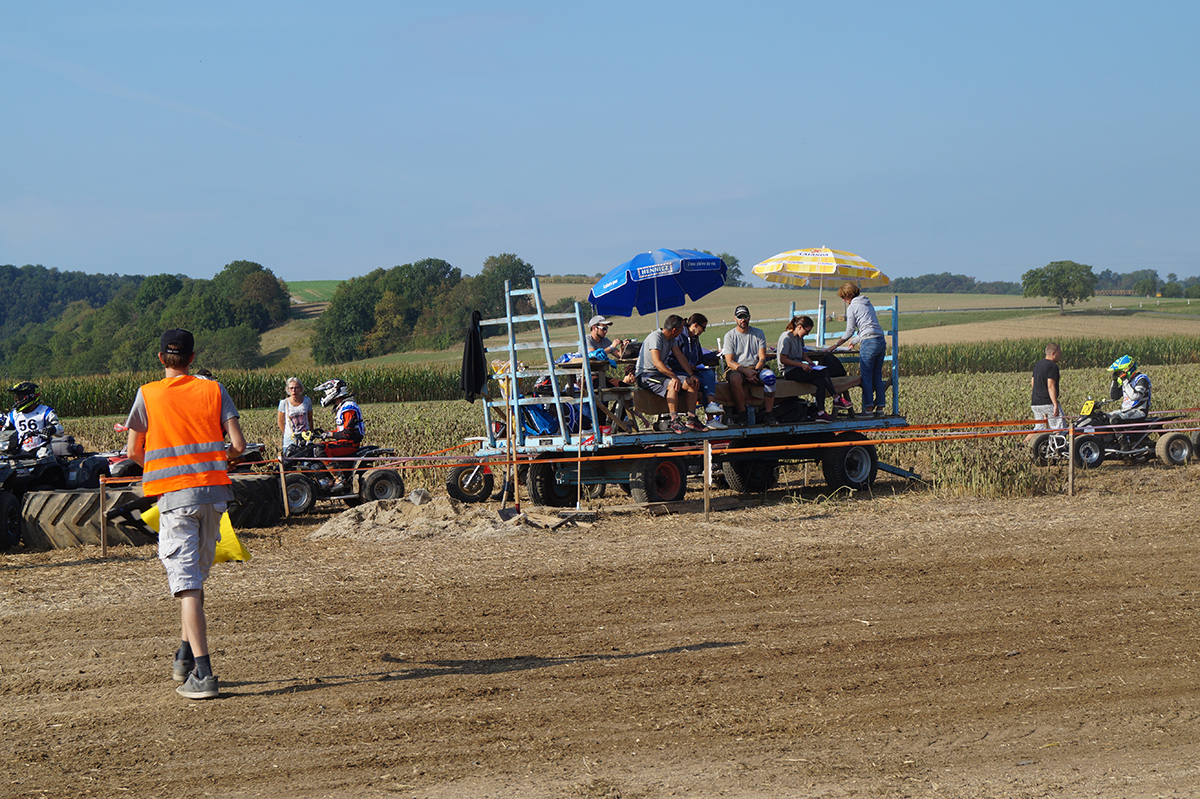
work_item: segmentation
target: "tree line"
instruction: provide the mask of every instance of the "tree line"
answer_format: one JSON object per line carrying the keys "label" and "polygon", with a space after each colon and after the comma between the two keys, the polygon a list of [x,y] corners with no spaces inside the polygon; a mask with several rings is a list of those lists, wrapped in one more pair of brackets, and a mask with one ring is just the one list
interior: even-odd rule
{"label": "tree line", "polygon": [[[141,370],[156,367],[159,337],[164,329],[183,326],[197,334],[198,343],[196,365],[214,368],[243,368],[255,365],[261,353],[261,332],[286,320],[291,310],[287,286],[261,265],[247,261],[233,261],[211,280],[194,279],[181,275],[126,276],[61,273],[41,267],[24,267],[15,271],[25,277],[30,295],[14,295],[0,305],[7,312],[0,341],[0,372],[23,379],[49,375],[70,376]],[[29,309],[41,297],[54,298],[40,316]],[[36,289],[28,284],[29,276],[37,279]]]}

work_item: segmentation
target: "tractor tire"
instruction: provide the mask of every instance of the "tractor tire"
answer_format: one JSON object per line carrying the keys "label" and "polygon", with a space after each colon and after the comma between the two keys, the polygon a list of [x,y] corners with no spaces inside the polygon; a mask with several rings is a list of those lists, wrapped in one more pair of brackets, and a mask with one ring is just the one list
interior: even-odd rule
{"label": "tractor tire", "polygon": [[360,487],[360,498],[362,502],[372,502],[380,500],[390,500],[399,499],[404,496],[404,484],[399,472],[393,469],[374,469],[367,472],[362,476]]}
{"label": "tractor tire", "polygon": [[1156,443],[1156,455],[1164,465],[1176,467],[1186,465],[1192,455],[1192,442],[1188,435],[1182,432],[1161,434]]}
{"label": "tractor tire", "polygon": [[630,487],[633,500],[639,503],[674,502],[680,501],[684,498],[687,488],[687,471],[681,459],[671,457],[641,459],[631,474]]}
{"label": "tractor tire", "polygon": [[301,515],[307,513],[314,507],[316,500],[316,487],[312,480],[300,473],[289,473],[285,477],[288,511],[290,515]]}
{"label": "tractor tire", "polygon": [[0,531],[0,551],[6,551],[18,546],[22,533],[22,521],[20,509],[20,502],[14,494],[5,490],[0,490]]}
{"label": "tractor tire", "polygon": [[449,496],[456,500],[466,503],[474,503],[487,501],[491,495],[495,484],[495,476],[489,471],[484,471],[489,468],[482,463],[455,466],[451,469],[447,478],[446,485]]}
{"label": "tractor tire", "polygon": [[278,524],[283,512],[283,500],[279,477],[274,475],[230,474],[235,501],[229,504],[228,511],[232,526],[236,529],[273,527]]}
{"label": "tractor tire", "polygon": [[[82,489],[71,491],[29,492],[25,494],[21,509],[26,545],[38,549],[56,549],[101,544],[100,490]],[[108,544],[141,546],[156,542],[157,537],[148,527],[121,519],[110,519],[106,525]],[[110,509],[141,498],[141,492],[125,489],[107,491],[106,508]]]}
{"label": "tractor tire", "polygon": [[780,471],[778,460],[762,459],[753,460],[725,461],[721,464],[721,473],[728,488],[742,494],[762,494],[778,485]]}
{"label": "tractor tire", "polygon": [[1039,467],[1044,467],[1049,465],[1050,461],[1048,453],[1048,446],[1052,433],[1046,432],[1030,435],[1027,440],[1027,448],[1033,465]]}
{"label": "tractor tire", "polygon": [[1074,447],[1074,457],[1077,466],[1083,469],[1091,469],[1099,467],[1105,460],[1105,451],[1103,443],[1098,437],[1090,435],[1076,436]]}
{"label": "tractor tire", "polygon": [[[847,487],[857,491],[867,489],[876,479],[878,467],[878,456],[874,446],[867,444],[831,447],[826,450],[822,463],[823,474],[826,484],[831,488]],[[837,436],[836,441],[867,441],[866,437],[856,432],[850,432]]]}

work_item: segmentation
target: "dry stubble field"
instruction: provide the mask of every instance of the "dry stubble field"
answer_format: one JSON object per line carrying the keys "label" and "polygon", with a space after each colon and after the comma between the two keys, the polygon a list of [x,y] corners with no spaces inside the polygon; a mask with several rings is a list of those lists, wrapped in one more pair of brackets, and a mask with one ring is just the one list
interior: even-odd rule
{"label": "dry stubble field", "polygon": [[178,616],[151,548],[120,551],[107,562],[90,550],[0,556],[0,725],[6,742],[0,769],[9,796],[449,797],[872,796],[900,797],[1185,796],[1200,790],[1197,546],[1191,504],[1200,470],[1109,466],[1081,481],[1079,495],[1009,500],[941,499],[883,480],[873,500],[824,501],[794,484],[759,504],[713,516],[605,513],[594,527],[551,531],[501,524],[495,506],[454,509],[446,499],[384,519],[350,519],[318,532],[331,513],[282,528],[244,533],[253,561],[216,566],[207,605],[223,697],[199,704],[177,698],[168,675]]}

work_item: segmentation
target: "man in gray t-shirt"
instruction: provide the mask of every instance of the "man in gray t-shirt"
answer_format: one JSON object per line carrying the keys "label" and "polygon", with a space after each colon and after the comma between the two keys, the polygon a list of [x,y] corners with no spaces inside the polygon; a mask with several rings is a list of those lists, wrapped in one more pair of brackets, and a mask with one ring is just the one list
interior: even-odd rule
{"label": "man in gray t-shirt", "polygon": [[[706,429],[696,416],[694,410],[701,389],[700,378],[674,342],[683,331],[684,321],[679,315],[670,315],[665,321],[662,329],[650,333],[642,344],[636,367],[636,383],[639,388],[651,391],[666,399],[671,419],[671,431],[682,433],[687,430],[702,431]],[[668,365],[667,360],[673,353],[688,374],[684,379],[678,378]],[[682,404],[684,413],[679,412]]]}
{"label": "man in gray t-shirt", "polygon": [[765,368],[767,360],[765,335],[761,329],[750,326],[750,312],[746,305],[739,305],[735,310],[736,327],[725,335],[722,346],[726,365],[726,379],[736,406],[735,423],[747,423],[746,406],[746,383],[762,385],[764,395],[764,423],[771,425],[777,424],[773,411],[776,378],[772,370]]}

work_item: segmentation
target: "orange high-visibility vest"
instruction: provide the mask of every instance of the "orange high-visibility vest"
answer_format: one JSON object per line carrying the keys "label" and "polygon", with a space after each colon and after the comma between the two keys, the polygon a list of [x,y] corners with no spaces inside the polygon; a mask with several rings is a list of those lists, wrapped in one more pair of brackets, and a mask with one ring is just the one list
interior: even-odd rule
{"label": "orange high-visibility vest", "polygon": [[219,383],[180,375],[141,386],[148,420],[143,488],[144,494],[156,496],[179,489],[232,484],[227,472],[224,430],[221,420],[221,389]]}

